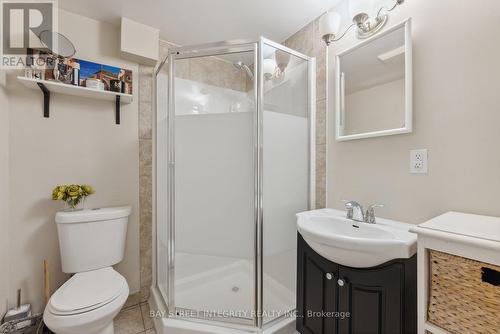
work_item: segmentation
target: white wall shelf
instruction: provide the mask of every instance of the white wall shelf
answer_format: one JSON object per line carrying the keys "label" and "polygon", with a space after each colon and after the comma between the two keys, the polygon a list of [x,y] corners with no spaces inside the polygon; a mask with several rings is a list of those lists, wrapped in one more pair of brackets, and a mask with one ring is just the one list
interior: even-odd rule
{"label": "white wall shelf", "polygon": [[76,86],[48,80],[40,80],[28,78],[21,76],[16,77],[22,84],[31,89],[41,89],[44,96],[44,117],[48,118],[50,114],[50,92],[61,94],[71,95],[100,100],[115,101],[115,110],[116,124],[120,124],[120,107],[121,103],[130,104],[133,100],[133,95],[115,92],[92,89],[86,87]]}

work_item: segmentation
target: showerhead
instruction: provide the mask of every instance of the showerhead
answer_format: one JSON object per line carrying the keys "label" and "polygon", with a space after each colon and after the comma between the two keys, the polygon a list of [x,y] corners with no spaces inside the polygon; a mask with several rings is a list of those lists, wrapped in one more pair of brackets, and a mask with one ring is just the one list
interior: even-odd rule
{"label": "showerhead", "polygon": [[238,62],[233,63],[233,65],[236,69],[241,70],[245,70],[245,71],[250,78],[251,79],[255,78],[252,72],[248,66],[241,61],[236,61]]}

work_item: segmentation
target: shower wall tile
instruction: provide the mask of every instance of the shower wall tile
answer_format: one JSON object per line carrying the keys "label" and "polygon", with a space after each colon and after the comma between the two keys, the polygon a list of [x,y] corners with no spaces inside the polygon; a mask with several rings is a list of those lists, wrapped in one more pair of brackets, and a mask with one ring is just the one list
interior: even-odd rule
{"label": "shower wall tile", "polygon": [[140,209],[140,279],[141,289],[150,287],[152,282],[152,141],[149,139],[139,141],[139,169],[140,191],[139,195]]}
{"label": "shower wall tile", "polygon": [[326,204],[326,149],[327,129],[326,123],[327,112],[326,114],[327,82],[326,76],[327,70],[327,50],[326,46],[322,40],[319,27],[319,17],[300,30],[286,40],[283,44],[293,49],[305,54],[316,58],[316,131],[316,204],[317,208],[323,208]]}
{"label": "shower wall tile", "polygon": [[326,99],[326,86],[327,60],[327,48],[321,37],[320,28],[319,18],[313,22],[314,27],[313,30],[313,39],[314,43],[313,52],[313,56],[316,57],[316,62],[317,66],[316,73],[316,83],[317,99],[319,100]]}
{"label": "shower wall tile", "polygon": [[326,204],[326,144],[320,144],[316,146],[316,209],[325,208]]}
{"label": "shower wall tile", "polygon": [[215,57],[204,57],[200,58],[193,58],[189,59],[189,75],[187,79],[219,87],[241,91],[246,91],[246,79],[243,71],[235,69],[231,63]]}
{"label": "shower wall tile", "polygon": [[321,100],[316,102],[316,144],[326,144],[326,123],[327,125],[326,116],[326,100]]}
{"label": "shower wall tile", "polygon": [[[155,67],[139,65],[139,131],[138,135],[140,140],[139,153],[139,185],[140,191],[139,195],[140,205],[140,285],[140,291],[133,295],[133,299],[142,302],[146,301],[149,297],[149,293],[152,282],[152,129],[153,83]],[[168,55],[168,49],[174,45],[160,40],[160,49],[159,54],[161,62]]]}
{"label": "shower wall tile", "polygon": [[152,77],[153,67],[140,65],[139,68],[139,102],[143,101],[150,102],[152,99],[152,94],[153,84]]}
{"label": "shower wall tile", "polygon": [[327,69],[326,58],[327,60],[326,53],[326,48],[321,51],[315,56],[316,58],[316,99],[321,100],[326,99],[327,80],[326,77]]}
{"label": "shower wall tile", "polygon": [[311,22],[303,28],[287,39],[283,44],[286,46],[309,56],[313,56],[314,46],[314,22]]}
{"label": "shower wall tile", "polygon": [[139,139],[152,139],[152,101],[140,101],[139,104]]}

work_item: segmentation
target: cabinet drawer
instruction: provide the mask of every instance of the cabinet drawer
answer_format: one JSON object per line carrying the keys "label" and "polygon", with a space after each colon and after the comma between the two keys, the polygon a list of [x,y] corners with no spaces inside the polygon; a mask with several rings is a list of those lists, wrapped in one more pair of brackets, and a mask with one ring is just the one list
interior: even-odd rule
{"label": "cabinet drawer", "polygon": [[429,250],[431,275],[430,280],[428,314],[428,321],[452,333],[461,334],[500,334],[500,282],[497,281],[500,274],[500,267],[436,251]]}

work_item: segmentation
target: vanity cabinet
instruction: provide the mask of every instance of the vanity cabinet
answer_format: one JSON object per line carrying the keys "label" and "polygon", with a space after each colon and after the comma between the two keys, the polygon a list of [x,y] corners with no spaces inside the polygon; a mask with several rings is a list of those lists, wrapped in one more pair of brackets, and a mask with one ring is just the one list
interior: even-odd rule
{"label": "vanity cabinet", "polygon": [[416,255],[409,259],[394,260],[373,268],[350,268],[331,262],[315,252],[304,240],[299,233],[298,239],[297,330],[303,334],[409,334],[416,333]]}

